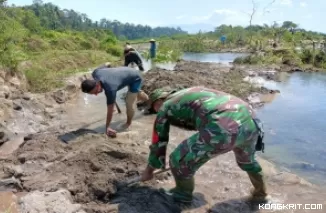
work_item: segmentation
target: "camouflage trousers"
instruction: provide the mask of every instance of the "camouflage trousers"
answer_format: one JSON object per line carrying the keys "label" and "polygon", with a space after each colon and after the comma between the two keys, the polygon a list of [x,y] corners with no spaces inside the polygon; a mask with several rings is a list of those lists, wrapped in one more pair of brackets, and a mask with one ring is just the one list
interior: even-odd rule
{"label": "camouflage trousers", "polygon": [[[238,165],[243,171],[254,173],[258,173],[262,171],[261,167],[255,159],[255,147],[258,137],[259,132],[254,122],[249,114],[248,114],[247,118],[242,115],[242,120],[243,122],[231,131],[226,131],[226,128],[222,127],[219,118],[224,115],[219,114],[217,115],[210,115],[211,117],[210,121],[196,133],[181,143],[170,155],[170,160],[169,162],[171,170],[175,178],[180,179],[188,179],[193,177],[198,169],[208,161],[217,156],[233,150]],[[230,122],[236,123],[231,118]],[[227,128],[229,126],[224,124]]]}

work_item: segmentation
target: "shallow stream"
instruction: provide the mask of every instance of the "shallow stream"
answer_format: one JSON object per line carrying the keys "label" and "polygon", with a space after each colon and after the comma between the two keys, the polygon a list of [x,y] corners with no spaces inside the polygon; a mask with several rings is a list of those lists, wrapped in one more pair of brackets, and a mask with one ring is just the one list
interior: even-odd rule
{"label": "shallow stream", "polygon": [[[318,184],[326,184],[326,132],[324,129],[326,125],[326,74],[322,73],[297,73],[283,75],[282,82],[268,81],[263,81],[263,85],[270,89],[278,89],[281,93],[274,98],[272,102],[266,104],[261,108],[257,110],[257,113],[264,123],[266,134],[266,152],[259,155],[262,157],[274,162],[280,167],[300,175],[311,182]],[[223,53],[213,53],[199,54],[187,53],[183,57],[188,60],[223,63],[228,63],[235,58],[245,54]]]}

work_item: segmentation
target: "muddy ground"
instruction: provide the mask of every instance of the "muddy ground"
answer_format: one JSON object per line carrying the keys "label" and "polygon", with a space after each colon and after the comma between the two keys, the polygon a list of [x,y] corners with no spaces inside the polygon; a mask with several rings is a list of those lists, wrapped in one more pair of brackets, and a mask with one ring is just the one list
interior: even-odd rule
{"label": "muddy ground", "polygon": [[[175,203],[168,197],[156,190],[160,187],[173,187],[173,180],[169,172],[159,176],[154,180],[129,188],[117,189],[116,183],[139,174],[145,168],[151,136],[152,125],[154,120],[153,116],[142,116],[133,122],[131,129],[119,133],[116,139],[107,138],[103,131],[99,131],[98,127],[104,125],[104,121],[96,123],[95,118],[86,110],[83,117],[76,121],[75,126],[73,122],[67,123],[63,122],[63,116],[67,120],[66,108],[74,103],[80,96],[76,93],[82,78],[76,77],[63,89],[43,95],[28,94],[30,98],[24,98],[27,94],[22,86],[6,84],[11,93],[0,98],[9,102],[22,101],[21,110],[17,110],[11,105],[2,106],[5,116],[0,118],[8,123],[15,119],[18,124],[29,118],[36,124],[42,124],[42,126],[35,125],[24,134],[15,134],[13,126],[3,125],[4,136],[8,138],[0,148],[0,212],[5,212],[11,204],[11,212],[73,213],[105,213],[109,212],[129,213],[144,212],[170,213],[187,212],[191,213],[212,212],[257,212],[257,207],[242,200],[249,192],[251,185],[246,174],[237,167],[233,154],[229,153],[211,161],[198,172],[196,186],[196,197],[194,203],[189,206],[183,206]],[[244,82],[243,78],[249,75],[248,70],[224,68],[214,64],[208,63],[188,62],[180,61],[174,71],[153,70],[145,74],[145,83],[143,89],[148,92],[157,87],[187,87],[193,85],[202,85],[211,87],[235,94],[245,98],[253,92],[269,93],[274,92],[264,88],[251,86],[248,82]],[[267,175],[269,188],[272,196],[279,202],[288,203],[323,203],[326,199],[325,190],[321,190],[300,178],[294,175],[276,171],[272,164],[261,160]],[[184,138],[189,137],[192,133],[172,127],[171,132],[169,152]],[[95,123],[86,129],[79,128],[81,122]],[[115,114],[116,121],[125,119],[125,114],[119,115]],[[63,142],[63,137],[68,134],[75,136]],[[6,148],[9,144],[15,144],[16,150]],[[22,108],[26,114],[30,113],[28,118],[21,116]],[[20,96],[13,98],[16,90]],[[43,112],[51,109],[51,115]],[[40,117],[34,121],[34,117]]]}
{"label": "muddy ground", "polygon": [[251,93],[256,92],[261,92],[264,90],[260,88],[255,88],[248,83],[243,81],[243,79],[247,74],[240,70],[234,70],[230,71],[230,68],[222,67],[218,64],[208,63],[190,62],[180,61],[176,66],[173,71],[168,71],[162,70],[158,68],[150,71],[144,75],[145,79],[143,89],[146,93],[150,93],[152,91],[157,88],[167,87],[176,88],[183,88],[191,86],[204,86],[225,91],[233,94],[238,95],[242,98],[247,98]]}
{"label": "muddy ground", "polygon": [[144,75],[144,84],[142,89],[148,94],[155,89],[160,88],[185,88],[191,86],[204,86],[226,92],[237,96],[251,103],[255,107],[261,106],[264,102],[262,96],[272,94],[278,93],[281,91],[271,90],[262,86],[255,86],[249,82],[243,80],[247,77],[253,77],[260,76],[267,80],[279,80],[278,72],[272,71],[271,69],[263,70],[257,68],[239,67],[226,67],[220,64],[215,63],[187,61],[181,60],[177,64],[173,71],[169,71],[158,68],[151,70]]}

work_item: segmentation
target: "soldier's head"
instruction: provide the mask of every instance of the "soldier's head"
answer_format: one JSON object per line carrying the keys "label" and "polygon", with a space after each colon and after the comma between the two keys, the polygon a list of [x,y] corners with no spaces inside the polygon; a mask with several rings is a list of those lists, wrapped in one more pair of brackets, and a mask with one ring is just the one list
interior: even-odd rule
{"label": "soldier's head", "polygon": [[177,91],[178,90],[174,90],[166,91],[162,89],[155,89],[151,94],[150,92],[148,106],[149,107],[149,111],[156,113],[158,112],[161,107],[168,96],[173,93]]}

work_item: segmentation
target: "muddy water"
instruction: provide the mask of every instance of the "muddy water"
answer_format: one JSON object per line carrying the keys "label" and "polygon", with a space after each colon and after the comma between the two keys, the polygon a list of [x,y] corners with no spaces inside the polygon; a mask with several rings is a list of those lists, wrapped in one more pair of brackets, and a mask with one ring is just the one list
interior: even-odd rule
{"label": "muddy water", "polygon": [[248,55],[247,53],[194,53],[184,53],[183,58],[185,60],[191,61],[208,62],[214,62],[219,63],[230,66],[230,65],[236,57],[240,57]]}
{"label": "muddy water", "polygon": [[265,85],[273,89],[278,89],[282,92],[276,97],[272,103],[266,105],[258,111],[258,115],[263,119],[267,132],[266,140],[268,147],[264,156],[270,160],[304,177],[308,180],[315,183],[324,185],[326,182],[326,167],[325,163],[326,159],[326,133],[324,130],[326,123],[325,119],[326,113],[326,74],[318,73],[311,74],[309,73],[294,73],[287,78],[282,82],[266,82]]}
{"label": "muddy water", "polygon": [[[324,185],[326,182],[326,168],[325,164],[326,158],[326,133],[323,128],[326,124],[325,118],[326,114],[326,74],[320,73],[297,73],[291,74],[282,73],[281,78],[282,82],[266,81],[262,79],[256,79],[269,89],[277,89],[282,92],[278,95],[271,95],[270,99],[266,105],[258,110],[257,113],[264,122],[266,130],[266,138],[267,148],[265,153],[260,155],[261,156],[276,163],[282,169],[293,172],[316,184]],[[220,53],[209,53],[199,54],[187,53],[183,56],[186,60],[190,60],[206,62],[215,62],[225,64],[231,62],[234,58],[246,54]]]}

